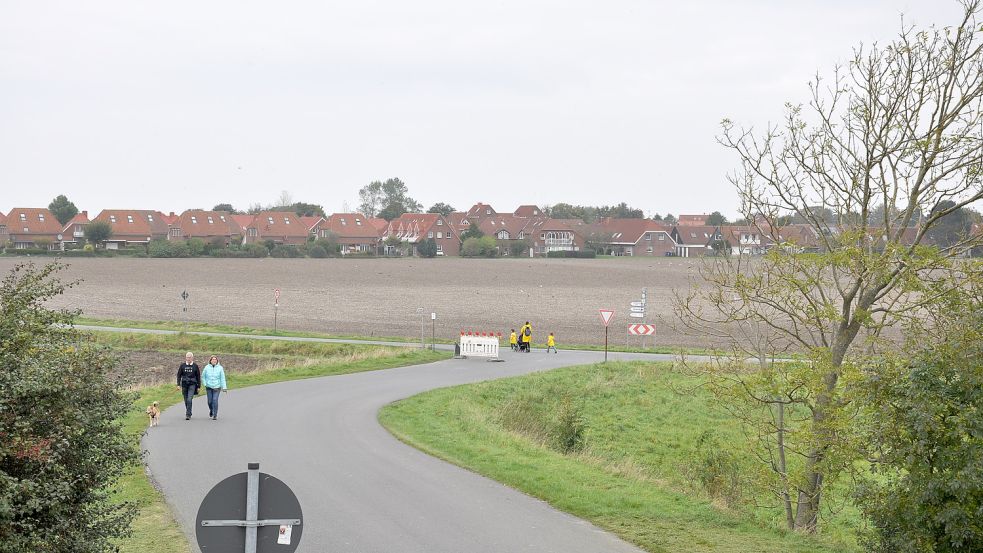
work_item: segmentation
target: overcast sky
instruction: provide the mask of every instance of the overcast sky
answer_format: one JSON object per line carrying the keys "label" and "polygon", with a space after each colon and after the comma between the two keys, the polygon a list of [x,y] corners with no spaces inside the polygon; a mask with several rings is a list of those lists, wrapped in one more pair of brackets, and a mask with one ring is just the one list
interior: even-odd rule
{"label": "overcast sky", "polygon": [[442,200],[461,210],[480,200],[506,212],[523,203],[611,204],[623,201],[651,213],[737,212],[736,197],[725,180],[736,158],[714,142],[722,117],[760,126],[780,118],[785,101],[804,102],[811,75],[845,61],[857,44],[889,40],[900,28],[900,15],[920,25],[957,23],[960,8],[954,0],[676,1],[372,1],[349,2],[210,0],[202,1],[0,0],[0,211],[46,204],[63,192],[81,209],[138,208],[176,211],[228,202],[243,210],[253,203],[270,204],[285,190],[298,200],[321,204],[330,212],[358,206],[358,189],[373,180],[400,177],[425,207]]}

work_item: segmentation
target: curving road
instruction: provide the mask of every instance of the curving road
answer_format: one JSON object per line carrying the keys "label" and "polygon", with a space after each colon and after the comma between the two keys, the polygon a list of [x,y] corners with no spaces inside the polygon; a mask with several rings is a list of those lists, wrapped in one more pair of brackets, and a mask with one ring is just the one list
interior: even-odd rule
{"label": "curving road", "polygon": [[[491,363],[480,360],[451,360],[425,365],[280,383],[236,390],[233,376],[230,393],[222,396],[219,421],[208,420],[204,395],[196,399],[193,419],[184,421],[183,403],[164,411],[160,426],[147,433],[143,442],[151,475],[162,491],[196,552],[194,521],[200,503],[211,487],[227,476],[244,471],[248,461],[259,462],[262,470],[286,482],[296,493],[304,511],[304,529],[300,552],[458,553],[505,552],[634,552],[638,549],[580,519],[558,511],[543,502],[468,471],[429,456],[396,440],[377,421],[377,411],[386,404],[427,390],[602,360],[603,353],[566,351],[550,356],[538,350],[525,355],[505,351],[505,363]],[[672,356],[614,354],[610,357],[667,360]]]}

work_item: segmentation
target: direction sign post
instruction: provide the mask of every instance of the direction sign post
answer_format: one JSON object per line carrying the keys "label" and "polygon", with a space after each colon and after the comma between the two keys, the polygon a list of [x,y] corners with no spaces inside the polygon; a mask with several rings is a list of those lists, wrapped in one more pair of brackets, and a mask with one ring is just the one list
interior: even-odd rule
{"label": "direction sign post", "polygon": [[185,332],[189,331],[188,330],[188,318],[189,320],[188,303],[189,295],[187,290],[183,290],[180,296],[184,302],[183,306],[183,310],[185,321]]}
{"label": "direction sign post", "polygon": [[277,331],[278,326],[277,322],[278,308],[278,302],[280,295],[280,289],[275,287],[274,292],[274,335]]}
{"label": "direction sign post", "polygon": [[437,318],[436,313],[432,311],[431,315],[432,327],[432,335],[431,350],[435,352],[435,322]]}
{"label": "direction sign post", "polygon": [[605,351],[604,362],[607,363],[608,351],[608,326],[614,314],[614,310],[600,309],[600,315],[605,328]]}

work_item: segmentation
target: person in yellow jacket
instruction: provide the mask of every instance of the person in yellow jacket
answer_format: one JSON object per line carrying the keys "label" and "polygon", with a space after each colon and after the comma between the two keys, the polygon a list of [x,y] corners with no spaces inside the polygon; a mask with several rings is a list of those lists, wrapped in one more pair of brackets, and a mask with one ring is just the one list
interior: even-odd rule
{"label": "person in yellow jacket", "polygon": [[527,320],[521,329],[520,333],[521,335],[522,348],[526,353],[530,352],[531,348],[531,342],[532,326]]}
{"label": "person in yellow jacket", "polygon": [[514,327],[511,331],[509,340],[510,346],[513,351],[518,351],[518,344],[517,335]]}
{"label": "person in yellow jacket", "polygon": [[546,353],[549,353],[551,347],[554,353],[558,353],[555,344],[555,338],[553,333],[551,332],[548,337],[547,342],[547,346]]}

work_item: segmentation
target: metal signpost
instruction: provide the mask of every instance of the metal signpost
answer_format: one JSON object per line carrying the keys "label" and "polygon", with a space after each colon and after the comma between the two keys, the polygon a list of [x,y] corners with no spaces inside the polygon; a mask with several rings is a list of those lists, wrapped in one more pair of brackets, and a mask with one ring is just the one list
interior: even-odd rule
{"label": "metal signpost", "polygon": [[[643,287],[640,301],[634,301],[630,302],[630,308],[629,317],[636,319],[641,319],[644,324],[647,312],[647,289]],[[630,336],[635,334],[631,332],[631,324],[629,330],[626,334],[626,347],[630,347]],[[644,348],[645,343],[643,336],[642,341],[642,347]]]}
{"label": "metal signpost", "polygon": [[425,311],[423,307],[418,307],[416,312],[420,315],[421,327],[421,349],[425,349],[425,324],[424,315]]}
{"label": "metal signpost", "polygon": [[278,324],[278,303],[280,295],[280,289],[275,287],[274,292],[274,333],[276,333]]}
{"label": "metal signpost", "polygon": [[196,519],[196,538],[202,553],[293,553],[298,547],[302,533],[302,510],[294,493],[281,481],[265,473],[259,473],[259,463],[248,463],[248,472],[236,474],[223,480],[209,491],[199,509]]}
{"label": "metal signpost", "polygon": [[614,314],[614,310],[599,309],[600,315],[605,328],[605,353],[604,362],[607,362],[608,352],[608,326]]}
{"label": "metal signpost", "polygon": [[432,351],[435,351],[435,322],[437,318],[436,313],[432,311],[431,315],[432,327],[432,336],[431,347]]}
{"label": "metal signpost", "polygon": [[188,309],[188,300],[190,296],[186,290],[181,293],[181,297],[184,303],[183,306],[183,311],[185,319],[185,332],[189,331],[188,330],[188,320],[189,316]]}

